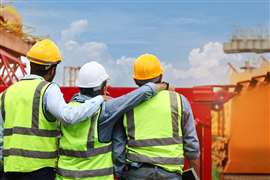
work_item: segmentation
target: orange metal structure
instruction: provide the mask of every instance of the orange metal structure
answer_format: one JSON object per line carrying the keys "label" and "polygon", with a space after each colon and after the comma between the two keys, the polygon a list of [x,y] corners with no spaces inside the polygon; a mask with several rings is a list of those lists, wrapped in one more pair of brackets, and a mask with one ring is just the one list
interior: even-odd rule
{"label": "orange metal structure", "polygon": [[245,174],[249,173],[262,174],[270,174],[270,71],[266,74],[261,76],[253,77],[252,80],[239,82],[238,85],[242,88],[240,93],[231,100],[231,105],[230,134],[228,146],[228,160],[223,173],[238,173]]}
{"label": "orange metal structure", "polygon": [[222,179],[270,179],[270,64],[264,57],[259,68],[252,68],[248,66],[243,67],[244,71],[239,72],[235,71],[231,73],[231,83],[235,86],[234,91],[238,93],[228,102],[224,105],[225,109],[217,113],[213,113],[218,124],[213,126],[217,130],[214,130],[214,138],[212,146],[212,158],[216,167],[218,167],[222,175]]}

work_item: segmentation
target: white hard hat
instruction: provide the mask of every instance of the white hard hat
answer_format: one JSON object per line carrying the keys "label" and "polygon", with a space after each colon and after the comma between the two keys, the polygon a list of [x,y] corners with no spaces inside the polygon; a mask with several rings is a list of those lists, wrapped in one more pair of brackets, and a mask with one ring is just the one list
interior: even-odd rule
{"label": "white hard hat", "polygon": [[105,81],[109,79],[109,76],[102,65],[94,61],[91,61],[91,62],[84,64],[80,69],[78,77],[77,85],[82,88],[93,88],[101,86],[101,84]]}

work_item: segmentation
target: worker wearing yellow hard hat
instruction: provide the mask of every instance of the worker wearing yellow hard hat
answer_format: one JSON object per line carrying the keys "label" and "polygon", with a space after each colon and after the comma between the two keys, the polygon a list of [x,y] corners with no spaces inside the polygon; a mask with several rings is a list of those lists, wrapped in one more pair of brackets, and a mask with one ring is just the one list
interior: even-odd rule
{"label": "worker wearing yellow hard hat", "polygon": [[61,54],[59,49],[56,44],[52,41],[48,39],[45,39],[41,41],[36,43],[27,53],[27,57],[29,58],[30,62],[37,64],[44,65],[51,65],[60,63],[62,60]]}
{"label": "worker wearing yellow hard hat", "polygon": [[[117,177],[132,180],[138,179],[142,180],[151,179],[159,179],[174,180],[182,179],[182,175],[184,163],[184,159],[189,160],[191,167],[195,168],[197,173],[199,173],[199,143],[195,128],[195,125],[192,110],[189,103],[185,97],[173,91],[164,90],[160,92],[153,98],[143,103],[126,113],[122,124],[119,123],[114,131],[113,148],[113,156],[115,167],[115,173]],[[155,55],[149,54],[143,54],[134,61],[133,75],[136,85],[141,86],[148,82],[161,83],[164,70],[159,60]],[[167,89],[170,89],[169,83]]]}
{"label": "worker wearing yellow hard hat", "polygon": [[163,68],[160,63],[159,59],[155,56],[151,54],[143,54],[136,59],[134,63],[134,73],[133,77],[135,81],[140,81],[153,79],[160,80],[161,82],[161,78],[163,73]]}
{"label": "worker wearing yellow hard hat", "polygon": [[3,140],[3,154],[5,179],[28,180],[55,180],[55,171],[58,155],[58,142],[59,132],[58,128],[59,120],[66,124],[72,124],[77,123],[92,116],[98,109],[105,99],[99,95],[75,107],[68,105],[65,101],[58,85],[52,82],[55,76],[57,66],[62,60],[61,54],[59,49],[53,41],[48,39],[44,39],[36,43],[27,53],[27,57],[30,61],[31,73],[4,91],[1,95],[1,116],[3,120],[4,135]]}

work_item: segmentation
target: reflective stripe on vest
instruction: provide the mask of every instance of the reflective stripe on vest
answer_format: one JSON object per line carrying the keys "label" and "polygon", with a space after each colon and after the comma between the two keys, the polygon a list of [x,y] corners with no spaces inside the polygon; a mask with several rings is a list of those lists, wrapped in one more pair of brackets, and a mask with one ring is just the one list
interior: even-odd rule
{"label": "reflective stripe on vest", "polygon": [[10,155],[18,156],[27,157],[36,158],[45,159],[56,158],[58,154],[58,152],[57,151],[51,152],[36,151],[28,150],[19,149],[15,148],[10,148],[12,149],[4,150],[3,151],[3,155],[6,156],[12,156]]}
{"label": "reflective stripe on vest", "polygon": [[[81,178],[93,177],[113,180],[113,164],[111,155],[112,147],[111,143],[100,143],[95,136],[97,132],[97,126],[98,118],[100,113],[100,109],[92,118],[73,125],[68,125],[66,128],[64,124],[61,128],[63,136],[61,137],[60,142],[58,166],[57,171],[58,175],[56,179],[60,179]],[[71,140],[75,138],[86,142],[84,146],[80,145],[85,143],[80,141],[75,142]],[[75,106],[78,102],[73,103]],[[82,125],[85,129],[80,128]],[[80,131],[80,134],[75,132]],[[67,139],[70,137],[71,139]],[[72,144],[68,143],[72,142]],[[78,150],[75,149],[78,148]]]}
{"label": "reflective stripe on vest", "polygon": [[[41,92],[42,88],[46,86],[49,83],[45,81],[42,81],[38,86],[35,91],[34,96],[32,108],[32,127],[30,128],[21,127],[5,128],[4,131],[4,136],[10,136],[14,134],[29,135],[45,137],[55,137],[59,135],[59,131],[55,130],[50,130],[38,129],[39,127],[39,114],[40,110],[39,108]],[[2,104],[2,113],[3,121],[5,116],[4,101],[6,92],[5,91],[1,98]]]}
{"label": "reflective stripe on vest", "polygon": [[[4,120],[4,128],[3,132],[4,136],[4,147],[3,151],[4,161],[4,168],[5,172],[9,172],[13,171],[20,172],[30,172],[45,167],[55,167],[56,163],[56,159],[58,156],[57,145],[57,141],[56,137],[59,136],[59,131],[57,131],[57,122],[52,122],[43,115],[42,102],[42,97],[49,83],[40,79],[35,79],[33,80],[21,80],[6,90],[5,96],[2,95],[1,101],[2,101],[1,111]],[[24,94],[16,96],[19,92]],[[19,107],[16,107],[17,103]]]}
{"label": "reflective stripe on vest", "polygon": [[61,148],[60,149],[59,151],[60,155],[71,156],[71,157],[84,158],[95,156],[100,154],[104,154],[110,152],[111,152],[112,148],[112,147],[111,143],[110,145],[102,147],[91,149],[86,150],[88,151],[81,151],[69,150],[65,150]]}
{"label": "reflective stripe on vest", "polygon": [[142,162],[146,162],[152,164],[170,164],[177,165],[182,164],[184,163],[184,159],[183,158],[179,158],[163,157],[149,157],[142,155],[135,154],[129,153],[127,154],[127,158],[133,161]]}
{"label": "reflective stripe on vest", "polygon": [[100,113],[100,109],[99,112],[95,114],[95,115],[91,120],[91,124],[88,135],[87,146],[87,151],[81,151],[64,149],[60,147],[59,150],[59,154],[62,155],[74,157],[80,158],[84,158],[94,156],[101,154],[105,154],[106,153],[111,152],[112,145],[111,144],[101,147],[95,148],[94,145],[94,134],[97,121],[98,118]]}
{"label": "reflective stripe on vest", "polygon": [[[128,135],[130,140],[128,141],[128,145],[132,147],[137,147],[156,146],[165,145],[178,144],[182,144],[183,142],[182,138],[183,137],[179,136],[178,118],[177,113],[178,115],[178,108],[173,108],[176,107],[177,107],[177,98],[175,93],[170,92],[169,94],[170,96],[171,110],[172,108],[171,114],[172,122],[172,126],[173,132],[172,137],[164,138],[145,139],[141,140],[135,140],[135,134],[134,115],[134,111],[133,109],[128,112],[127,111],[126,118],[127,116],[127,121]],[[173,112],[173,109],[177,110],[177,112]]]}
{"label": "reflective stripe on vest", "polygon": [[95,170],[82,170],[78,171],[74,170],[67,170],[59,168],[57,169],[57,173],[62,176],[73,178],[83,178],[92,177],[103,176],[112,175],[113,173],[113,168],[111,167],[112,168],[107,168]]}
{"label": "reflective stripe on vest", "polygon": [[[182,135],[179,131],[181,127],[179,116],[181,117],[182,110],[181,109],[181,101],[180,97],[177,93],[173,92],[164,91],[159,94],[148,101],[142,104],[130,111],[126,113],[125,118],[126,127],[126,131],[128,136],[127,149],[127,159],[134,162],[141,162],[159,165],[166,169],[170,171],[182,171],[180,170],[184,163],[183,148],[179,148],[183,146],[183,142]],[[167,128],[163,129],[165,133],[155,133],[155,135],[149,133],[147,130],[149,127],[153,126],[155,132],[155,125],[152,123],[163,123],[162,122],[166,123],[171,122],[171,126],[169,128],[169,124],[165,124]],[[169,108],[170,110],[164,110],[160,115],[164,115],[164,117],[159,116],[159,111],[155,108]],[[149,120],[148,127],[142,123]],[[147,118],[153,118],[151,119],[143,119],[145,118],[144,114],[147,114]],[[136,123],[138,123],[139,128],[140,129],[136,130]],[[171,135],[166,132],[170,129]],[[150,108],[153,111],[157,110],[156,112],[150,112]],[[146,110],[148,106],[152,106],[149,108],[147,112]],[[151,116],[151,114],[156,114],[156,116]],[[135,122],[135,117],[139,118]],[[162,100],[167,101],[163,104]],[[168,137],[167,137],[163,134],[168,134]],[[178,103],[178,99],[178,95],[180,103]],[[173,152],[178,150],[178,153]],[[157,118],[155,122],[154,117]],[[139,134],[135,135],[137,131]],[[167,120],[171,119],[171,121]],[[139,113],[141,114],[134,114]],[[166,111],[167,115],[165,113]]]}

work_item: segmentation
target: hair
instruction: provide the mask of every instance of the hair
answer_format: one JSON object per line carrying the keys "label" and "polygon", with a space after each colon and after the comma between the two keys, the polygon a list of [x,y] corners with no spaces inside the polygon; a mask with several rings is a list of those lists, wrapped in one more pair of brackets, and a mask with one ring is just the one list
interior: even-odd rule
{"label": "hair", "polygon": [[57,66],[57,64],[51,65],[46,65],[48,66],[44,65],[41,65],[30,62],[31,72],[30,70],[31,74],[35,74],[43,77],[48,74],[48,73],[52,68]]}
{"label": "hair", "polygon": [[159,76],[151,79],[144,80],[140,80],[134,79],[136,84],[139,86],[143,86],[145,84],[149,82],[158,83],[160,83],[162,80],[162,75]]}
{"label": "hair", "polygon": [[83,96],[84,95],[91,97],[94,97],[99,95],[103,95],[104,93],[104,88],[106,87],[107,81],[104,81],[99,87],[89,88],[80,88],[80,92]]}

